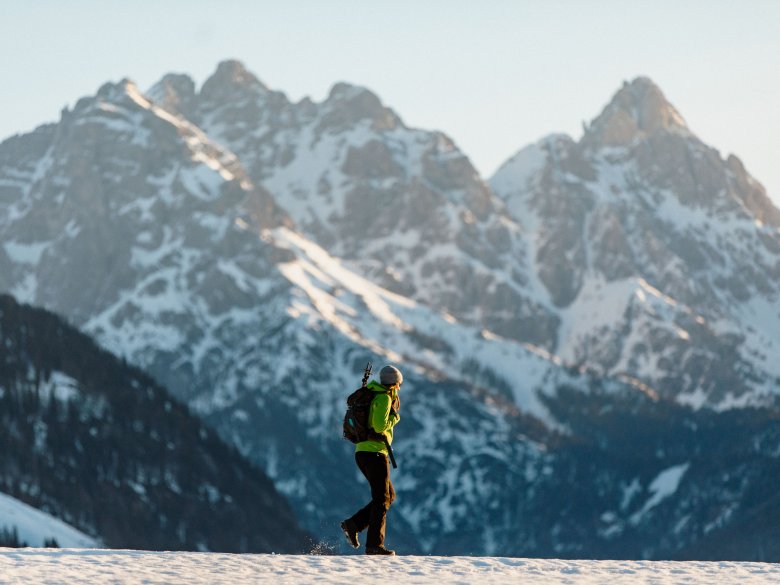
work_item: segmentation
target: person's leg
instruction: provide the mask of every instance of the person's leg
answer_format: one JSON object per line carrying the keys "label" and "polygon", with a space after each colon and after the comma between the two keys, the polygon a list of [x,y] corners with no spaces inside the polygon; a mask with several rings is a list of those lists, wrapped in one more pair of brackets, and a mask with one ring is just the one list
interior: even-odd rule
{"label": "person's leg", "polygon": [[390,482],[389,464],[386,456],[378,453],[372,453],[366,464],[366,475],[371,487],[372,500],[369,509],[369,521],[366,548],[384,546],[386,527],[386,515],[394,496],[394,491]]}
{"label": "person's leg", "polygon": [[[347,521],[354,529],[358,533],[363,531],[369,526],[372,501],[369,501],[364,507],[359,510],[351,517]],[[356,452],[355,459],[358,467],[362,473],[371,484],[369,465],[370,453]]]}
{"label": "person's leg", "polygon": [[366,529],[369,525],[372,502],[370,502],[362,508],[347,520],[353,525],[355,531],[359,533]]}

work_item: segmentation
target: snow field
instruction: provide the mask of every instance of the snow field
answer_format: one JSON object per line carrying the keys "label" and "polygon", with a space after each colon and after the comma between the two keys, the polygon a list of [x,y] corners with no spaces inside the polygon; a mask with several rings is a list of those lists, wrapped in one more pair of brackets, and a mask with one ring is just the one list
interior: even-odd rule
{"label": "snow field", "polygon": [[[96,547],[102,545],[97,540],[79,531],[62,521],[54,517],[28,505],[4,493],[0,493],[0,529],[12,530],[16,529],[19,540],[32,546],[43,546],[46,539],[55,539],[60,547]],[[4,574],[0,569],[0,583],[4,578]]]}
{"label": "snow field", "polygon": [[157,552],[62,549],[0,549],[0,584],[77,584],[212,585],[246,583],[316,583],[320,585],[355,582],[377,583],[382,582],[427,584],[454,583],[595,584],[651,583],[656,584],[714,583],[729,584],[780,583],[780,565],[764,563],[708,562],[551,560],[487,557],[438,557],[404,556],[389,558],[349,556],[277,555]]}

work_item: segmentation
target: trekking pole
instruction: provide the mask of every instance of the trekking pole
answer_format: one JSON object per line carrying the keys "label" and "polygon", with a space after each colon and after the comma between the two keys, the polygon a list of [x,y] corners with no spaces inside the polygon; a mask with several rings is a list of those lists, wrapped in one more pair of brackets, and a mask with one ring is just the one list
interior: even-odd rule
{"label": "trekking pole", "polygon": [[364,375],[362,381],[362,388],[366,388],[366,386],[372,370],[372,363],[373,362],[369,361],[364,371]]}

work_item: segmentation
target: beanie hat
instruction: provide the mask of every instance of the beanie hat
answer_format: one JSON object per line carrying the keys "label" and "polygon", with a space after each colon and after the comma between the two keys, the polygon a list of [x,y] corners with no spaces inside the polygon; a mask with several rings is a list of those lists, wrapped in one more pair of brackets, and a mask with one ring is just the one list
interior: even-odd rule
{"label": "beanie hat", "polygon": [[391,365],[385,365],[380,371],[380,384],[387,386],[391,386],[395,384],[401,384],[403,381],[403,375],[399,369]]}

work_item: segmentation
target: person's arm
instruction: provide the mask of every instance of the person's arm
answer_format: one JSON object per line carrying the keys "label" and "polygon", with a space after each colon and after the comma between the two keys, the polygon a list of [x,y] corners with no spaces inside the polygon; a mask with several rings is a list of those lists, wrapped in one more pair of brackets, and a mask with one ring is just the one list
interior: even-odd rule
{"label": "person's arm", "polygon": [[400,417],[397,414],[391,415],[391,398],[387,395],[381,394],[374,399],[371,406],[371,424],[375,431],[379,433],[383,433],[393,427],[398,421]]}

